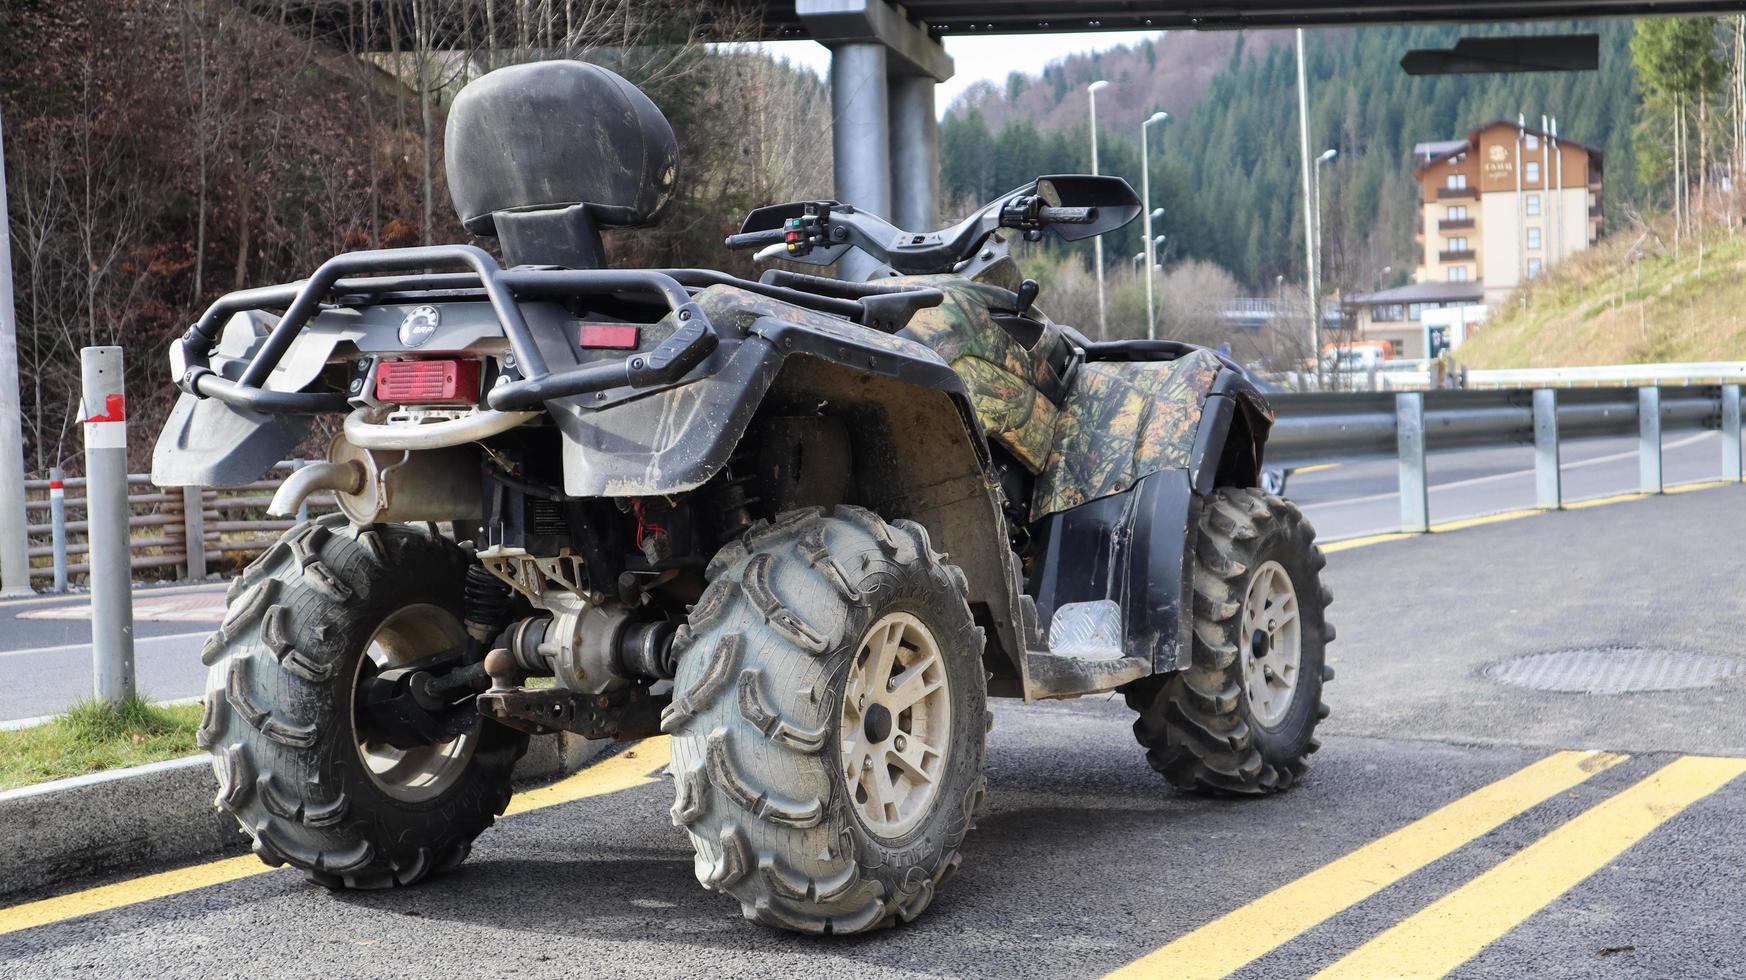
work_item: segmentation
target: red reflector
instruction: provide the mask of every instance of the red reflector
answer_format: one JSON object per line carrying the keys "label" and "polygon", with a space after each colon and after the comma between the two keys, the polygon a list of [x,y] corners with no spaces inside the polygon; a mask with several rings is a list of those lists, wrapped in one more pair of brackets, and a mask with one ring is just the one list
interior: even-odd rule
{"label": "red reflector", "polygon": [[380,401],[405,404],[474,403],[478,401],[481,362],[473,360],[404,360],[382,362],[377,369],[377,397]]}
{"label": "red reflector", "polygon": [[639,343],[639,329],[638,325],[583,324],[580,328],[579,345],[586,349],[618,349],[633,350],[637,348]]}

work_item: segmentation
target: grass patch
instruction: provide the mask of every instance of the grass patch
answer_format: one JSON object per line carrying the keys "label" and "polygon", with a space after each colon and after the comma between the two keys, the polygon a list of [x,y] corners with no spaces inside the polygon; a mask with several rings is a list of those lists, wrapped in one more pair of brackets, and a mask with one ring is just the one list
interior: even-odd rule
{"label": "grass patch", "polygon": [[1671,245],[1671,227],[1661,220],[1650,235],[1634,229],[1622,232],[1567,260],[1543,278],[1518,291],[1456,354],[1456,360],[1472,369],[1737,360],[1746,358],[1746,239],[1729,229],[1712,227],[1702,246],[1688,239],[1676,253]]}
{"label": "grass patch", "polygon": [[113,769],[178,758],[199,752],[194,740],[204,710],[198,705],[158,707],[136,698],[113,708],[90,702],[77,705],[66,714],[46,724],[18,730],[0,731],[0,790]]}

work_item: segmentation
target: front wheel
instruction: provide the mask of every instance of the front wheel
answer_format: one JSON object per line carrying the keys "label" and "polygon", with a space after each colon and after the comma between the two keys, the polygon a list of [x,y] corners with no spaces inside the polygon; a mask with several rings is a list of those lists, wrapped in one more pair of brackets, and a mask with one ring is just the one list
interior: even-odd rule
{"label": "front wheel", "polygon": [[1193,589],[1192,663],[1183,671],[1138,682],[1125,690],[1129,705],[1140,713],[1133,729],[1152,766],[1179,788],[1261,795],[1286,789],[1308,769],[1308,758],[1319,746],[1313,732],[1328,710],[1321,700],[1322,684],[1333,677],[1324,655],[1335,631],[1324,615],[1333,597],[1319,579],[1325,562],[1310,524],[1291,501],[1254,489],[1219,488],[1204,502],[1191,562]]}
{"label": "front wheel", "polygon": [[220,788],[215,803],[237,818],[264,862],[294,865],[329,887],[375,888],[406,885],[461,863],[474,840],[505,809],[510,797],[512,767],[527,745],[527,736],[482,718],[452,737],[427,744],[391,744],[354,705],[359,687],[387,671],[460,650],[466,639],[457,615],[468,557],[457,545],[432,531],[400,525],[354,528],[335,515],[294,527],[233,583],[224,622],[202,651],[210,670],[199,743],[211,753]]}
{"label": "front wheel", "polygon": [[985,790],[982,767],[987,718],[982,636],[966,605],[964,576],[932,550],[924,528],[907,520],[888,524],[867,510],[840,506],[829,516],[818,510],[793,511],[754,529],[711,561],[711,580],[674,645],[683,649],[662,729],[673,734],[674,822],[691,836],[700,883],[733,896],[752,921],[808,933],[855,933],[914,918],[931,902],[935,889],[959,863],[959,847]]}

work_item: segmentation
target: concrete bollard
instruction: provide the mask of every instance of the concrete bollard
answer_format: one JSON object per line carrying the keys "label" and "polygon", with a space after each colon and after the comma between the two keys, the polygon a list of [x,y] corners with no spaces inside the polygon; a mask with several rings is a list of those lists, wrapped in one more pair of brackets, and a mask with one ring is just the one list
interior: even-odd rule
{"label": "concrete bollard", "polygon": [[1540,509],[1556,510],[1562,507],[1561,467],[1557,409],[1558,398],[1556,389],[1538,389],[1533,391],[1532,397],[1535,444],[1536,504]]}
{"label": "concrete bollard", "polygon": [[204,502],[203,487],[186,485],[183,489],[183,505],[184,537],[186,552],[185,573],[187,579],[196,581],[204,579],[207,573],[204,544]]}
{"label": "concrete bollard", "polygon": [[49,497],[51,516],[53,559],[53,592],[64,593],[68,590],[67,536],[64,480],[64,472],[58,467],[51,467],[49,471]]}
{"label": "concrete bollard", "polygon": [[1661,494],[1664,488],[1661,432],[1662,428],[1660,391],[1658,387],[1640,387],[1638,391],[1639,459],[1640,491],[1644,494]]}
{"label": "concrete bollard", "polygon": [[94,695],[100,703],[116,704],[135,695],[135,683],[131,586],[131,555],[129,522],[126,419],[122,350],[117,346],[82,348],[82,410],[87,482],[86,487],[90,573]]}
{"label": "concrete bollard", "polygon": [[1426,461],[1426,434],[1424,416],[1424,395],[1419,392],[1395,394],[1401,525],[1401,531],[1408,533],[1426,533],[1429,529],[1428,488]]}
{"label": "concrete bollard", "polygon": [[1741,385],[1723,385],[1722,391],[1723,477],[1727,481],[1737,483],[1742,481],[1742,450]]}

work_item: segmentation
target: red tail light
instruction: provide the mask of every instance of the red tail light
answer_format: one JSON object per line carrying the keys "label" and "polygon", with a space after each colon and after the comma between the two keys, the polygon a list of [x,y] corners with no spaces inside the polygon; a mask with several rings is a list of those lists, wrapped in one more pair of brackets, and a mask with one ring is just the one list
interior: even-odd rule
{"label": "red tail light", "polygon": [[403,360],[381,362],[378,367],[376,397],[381,401],[402,404],[476,403],[479,397],[481,362],[473,360]]}
{"label": "red tail light", "polygon": [[637,348],[639,343],[639,326],[632,324],[585,324],[580,327],[579,346],[585,349],[612,349],[633,350]]}

